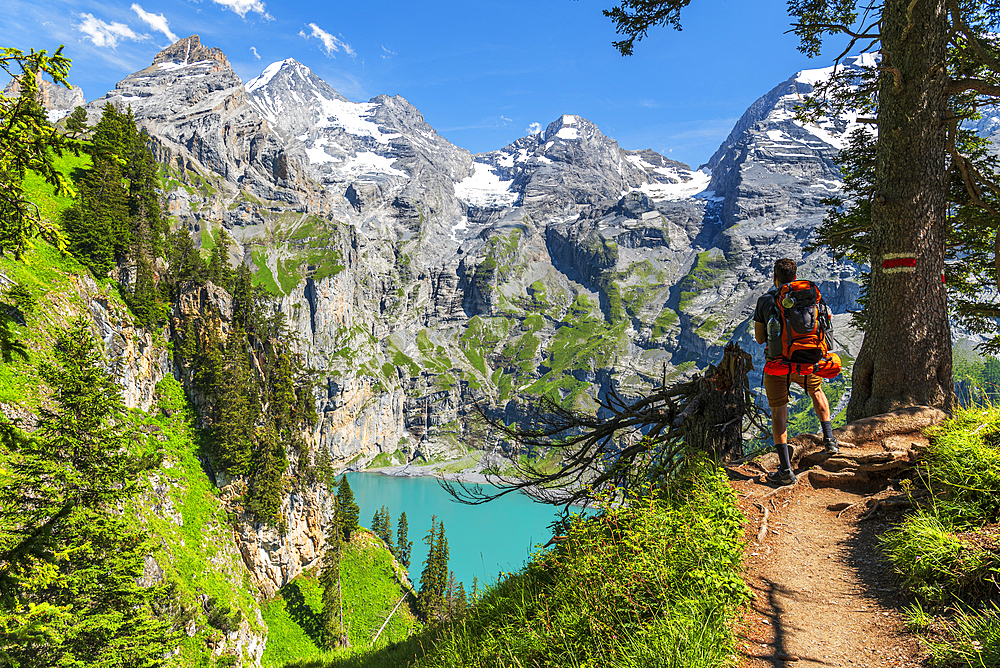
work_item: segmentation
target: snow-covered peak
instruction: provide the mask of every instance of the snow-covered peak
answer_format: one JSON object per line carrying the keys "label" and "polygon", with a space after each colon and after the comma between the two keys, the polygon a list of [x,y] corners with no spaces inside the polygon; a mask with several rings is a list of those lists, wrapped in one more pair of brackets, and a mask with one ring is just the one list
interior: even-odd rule
{"label": "snow-covered peak", "polygon": [[245,89],[247,93],[251,93],[258,89],[267,85],[278,73],[281,69],[287,65],[292,65],[298,62],[290,58],[284,60],[275,62],[268,65],[260,75],[245,84]]}
{"label": "snow-covered peak", "polygon": [[563,140],[576,140],[580,139],[580,133],[584,126],[589,122],[576,115],[564,114],[550,124],[546,129],[544,136],[544,141],[550,141],[558,139]]}

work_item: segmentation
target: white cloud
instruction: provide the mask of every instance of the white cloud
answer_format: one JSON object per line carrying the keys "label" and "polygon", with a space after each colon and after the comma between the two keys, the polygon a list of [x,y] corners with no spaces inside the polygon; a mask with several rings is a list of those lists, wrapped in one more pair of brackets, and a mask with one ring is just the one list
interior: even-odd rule
{"label": "white cloud", "polygon": [[299,35],[305,38],[314,37],[319,38],[323,45],[321,48],[329,55],[333,52],[338,52],[342,50],[350,56],[354,57],[356,53],[352,47],[335,36],[325,31],[314,23],[307,24],[312,30],[311,34],[307,35],[304,31],[300,31]]}
{"label": "white cloud", "polygon": [[541,124],[537,122],[533,122],[527,127],[525,131],[530,135],[540,134],[543,129]]}
{"label": "white cloud", "polygon": [[250,49],[256,59],[260,61],[261,57],[254,46],[251,46]]}
{"label": "white cloud", "polygon": [[386,59],[390,58],[392,56],[396,55],[396,52],[392,51],[383,45],[382,46],[383,54],[381,54],[381,58]]}
{"label": "white cloud", "polygon": [[266,19],[273,19],[266,11],[264,3],[259,0],[213,0],[215,3],[233,11],[243,18],[250,11],[260,14]]}
{"label": "white cloud", "polygon": [[76,27],[98,47],[108,47],[115,48],[120,39],[126,39],[137,41],[148,39],[149,35],[135,33],[129,26],[117,22],[107,23],[88,13],[84,13],[79,15],[82,20]]}
{"label": "white cloud", "polygon": [[169,39],[171,43],[178,41],[179,38],[170,30],[166,18],[161,14],[154,14],[146,12],[139,4],[135,3],[131,5],[131,9],[136,13],[139,18],[153,29],[161,33]]}
{"label": "white cloud", "polygon": [[500,117],[503,122],[504,120],[504,124],[508,123],[513,122],[511,118],[508,118],[502,115]]}

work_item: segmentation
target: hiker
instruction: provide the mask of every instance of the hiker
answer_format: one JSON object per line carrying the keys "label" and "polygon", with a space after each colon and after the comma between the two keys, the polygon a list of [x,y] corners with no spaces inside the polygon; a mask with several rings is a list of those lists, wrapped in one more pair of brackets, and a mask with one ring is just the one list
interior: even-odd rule
{"label": "hiker", "polygon": [[[782,335],[780,343],[786,347],[770,345],[765,348],[765,356],[768,361],[762,380],[772,415],[772,434],[779,460],[779,469],[766,475],[769,483],[786,485],[794,483],[797,478],[792,469],[787,434],[788,405],[790,383],[796,383],[804,388],[812,400],[814,410],[822,425],[823,443],[827,454],[839,453],[838,441],[833,436],[829,403],[821,387],[822,377],[814,372],[814,364],[788,363],[797,356],[787,352],[790,336]],[[828,310],[816,287],[810,281],[796,281],[797,267],[795,260],[784,258],[776,261],[774,267],[773,287],[758,300],[754,314],[754,332],[757,343],[767,344],[769,339],[768,324],[774,318],[776,322],[771,325],[785,333],[788,327],[783,321],[786,310],[778,307],[777,300],[783,286],[796,282],[795,289],[815,291],[811,304],[815,306],[815,334],[807,345],[817,349],[804,351],[805,355],[814,354],[816,360],[836,358],[836,376],[840,369],[839,357],[827,353],[822,323],[824,317],[829,328]],[[803,370],[808,369],[806,375],[792,373],[792,369]],[[787,300],[791,288],[785,288],[782,297]],[[783,369],[783,375],[774,375],[777,368]],[[801,292],[796,292],[791,296],[798,296]],[[825,377],[833,377],[825,372]]]}

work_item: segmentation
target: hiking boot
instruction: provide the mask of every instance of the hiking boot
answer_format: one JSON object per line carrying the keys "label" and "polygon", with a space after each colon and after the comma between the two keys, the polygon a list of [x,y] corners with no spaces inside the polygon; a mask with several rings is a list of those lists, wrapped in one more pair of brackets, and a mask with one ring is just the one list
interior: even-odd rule
{"label": "hiking boot", "polygon": [[832,438],[824,439],[823,445],[825,453],[832,455],[837,455],[840,451],[837,439],[830,437]]}
{"label": "hiking boot", "polygon": [[797,477],[793,471],[789,469],[778,469],[778,470],[771,472],[766,475],[766,481],[771,484],[775,484],[783,486],[794,484],[797,480]]}

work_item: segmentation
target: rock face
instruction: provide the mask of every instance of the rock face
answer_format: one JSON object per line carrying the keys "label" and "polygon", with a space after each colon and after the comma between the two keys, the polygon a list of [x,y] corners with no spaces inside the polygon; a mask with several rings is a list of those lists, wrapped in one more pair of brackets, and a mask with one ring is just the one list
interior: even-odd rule
{"label": "rock face", "polygon": [[[839,175],[834,159],[851,119],[806,128],[793,121],[790,108],[827,72],[801,72],[754,103],[707,166],[697,171],[650,150],[625,151],[583,116],[563,114],[543,131],[475,156],[441,138],[410,103],[398,96],[351,102],[294,59],[274,63],[244,86],[219,50],[205,48],[194,35],[159,53],[150,67],[123,80],[105,97],[91,104],[92,122],[105,102],[129,104],[161,160],[171,212],[203,243],[223,227],[235,241],[229,257],[252,264],[259,282],[273,294],[309,365],[317,370],[319,423],[311,436],[314,453],[324,449],[337,467],[363,466],[382,454],[399,451],[413,465],[469,447],[467,419],[477,401],[512,420],[523,416],[522,396],[548,395],[578,410],[596,410],[596,398],[613,384],[624,392],[640,392],[666,375],[670,380],[715,360],[730,339],[756,352],[749,320],[757,297],[770,286],[773,260],[789,256],[800,262],[800,276],[817,281],[834,312],[840,351],[855,356],[860,338],[846,326],[846,311],[857,307],[857,268],[801,249],[825,211],[820,199],[838,191]],[[319,556],[327,501],[314,490],[300,490],[285,499],[285,535],[248,524],[238,525],[239,549],[261,587],[273,592]],[[186,291],[173,317],[192,317],[210,306],[226,319],[228,294],[209,286]]]}
{"label": "rock face", "polygon": [[[76,106],[84,106],[86,102],[82,88],[73,84],[68,88],[50,82],[38,75],[36,79],[42,107],[47,110],[47,115],[50,122],[55,122],[70,114]],[[18,78],[13,78],[3,90],[3,95],[7,97],[15,97],[20,95],[21,87]]]}
{"label": "rock face", "polygon": [[184,220],[223,216],[226,209],[218,207],[222,200],[239,201],[243,192],[259,199],[281,202],[281,206],[308,209],[309,187],[305,171],[307,159],[303,153],[285,149],[281,140],[247,102],[243,84],[219,49],[202,47],[198,36],[194,35],[177,42],[158,54],[151,66],[127,77],[116,85],[116,89],[88,105],[89,123],[94,124],[99,120],[101,108],[108,103],[130,107],[139,125],[148,131],[154,142],[154,153],[178,181],[195,186],[213,195],[192,207],[189,198],[171,198],[171,212]]}

